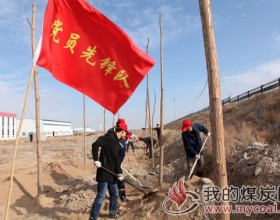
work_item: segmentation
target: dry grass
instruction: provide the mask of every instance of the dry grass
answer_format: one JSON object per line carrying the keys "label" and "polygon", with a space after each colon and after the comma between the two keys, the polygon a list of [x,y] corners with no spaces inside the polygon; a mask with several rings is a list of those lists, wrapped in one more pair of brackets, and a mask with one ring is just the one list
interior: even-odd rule
{"label": "dry grass", "polygon": [[[234,146],[236,141],[241,142],[246,145],[256,141],[272,144],[280,142],[280,137],[279,133],[280,127],[280,89],[278,88],[273,91],[263,94],[257,95],[247,100],[242,101],[238,103],[231,103],[224,106],[223,109],[224,126],[225,142],[227,146]],[[210,123],[209,112],[206,112],[199,115],[189,118],[194,122],[198,122],[203,124],[210,129]],[[181,119],[166,125],[166,128],[173,128],[175,122],[175,127],[179,130],[183,119]]]}

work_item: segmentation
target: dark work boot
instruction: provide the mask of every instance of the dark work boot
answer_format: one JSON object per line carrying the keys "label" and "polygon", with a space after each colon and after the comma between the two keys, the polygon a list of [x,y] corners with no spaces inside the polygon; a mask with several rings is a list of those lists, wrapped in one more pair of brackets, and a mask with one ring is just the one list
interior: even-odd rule
{"label": "dark work boot", "polygon": [[125,203],[130,201],[125,197],[127,196],[123,196],[120,198],[121,202],[125,202]]}
{"label": "dark work boot", "polygon": [[126,197],[126,195],[125,191],[119,191],[119,195],[121,202],[124,202],[125,203],[129,201]]}
{"label": "dark work boot", "polygon": [[121,217],[119,213],[115,213],[117,214],[109,214],[109,218],[113,219],[117,219],[117,218]]}

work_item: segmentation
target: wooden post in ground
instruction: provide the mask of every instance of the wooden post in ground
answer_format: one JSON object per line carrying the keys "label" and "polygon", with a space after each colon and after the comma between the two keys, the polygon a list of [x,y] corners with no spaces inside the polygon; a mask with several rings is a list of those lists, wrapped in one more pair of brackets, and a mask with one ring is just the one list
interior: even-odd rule
{"label": "wooden post in ground", "polygon": [[[146,79],[146,95],[145,112],[145,137],[149,136],[148,135],[149,119],[149,110],[150,106],[149,97],[149,74],[147,74]],[[149,38],[148,36],[146,47],[146,52],[148,55],[149,42]]]}
{"label": "wooden post in ground", "polygon": [[[36,136],[37,156],[37,179],[38,189],[37,194],[38,196],[43,193],[43,175],[42,160],[41,139],[40,120],[40,99],[39,90],[38,73],[37,68],[35,68],[34,75],[35,98],[35,102],[36,122]],[[34,2],[32,5],[33,14],[32,12],[32,28],[31,26],[32,34],[32,54],[34,58],[34,56],[36,47],[35,38],[35,24],[36,6]]]}
{"label": "wooden post in ground", "polygon": [[[209,91],[210,113],[210,117],[212,137],[212,149],[214,173],[214,181],[216,185],[222,189],[228,186],[226,166],[225,149],[224,138],[223,117],[221,96],[220,91],[220,84],[218,64],[213,24],[211,11],[210,0],[199,0],[200,12],[201,17],[206,59],[207,66],[208,82]],[[217,220],[226,220],[230,219],[230,213],[222,213],[217,215]],[[227,205],[228,203],[222,201],[220,205]]]}
{"label": "wooden post in ground", "polygon": [[[145,110],[145,137],[149,136],[148,135],[148,110],[149,106],[148,102],[149,96],[149,76],[147,73],[146,84],[146,95]],[[146,53],[147,51],[148,44],[147,42]]]}
{"label": "wooden post in ground", "polygon": [[83,119],[84,129],[83,138],[84,140],[83,139],[84,143],[84,170],[86,167],[86,103],[85,96],[83,93]]}
{"label": "wooden post in ground", "polygon": [[[38,72],[36,66],[34,68],[34,78],[35,98],[35,104],[36,124],[36,138],[37,158],[37,183],[38,187],[37,194],[38,196],[43,193],[43,184],[42,180],[43,178],[42,164],[41,147],[41,140],[40,119],[40,102],[39,89],[38,76]],[[34,60],[35,51],[36,47],[35,36],[35,24],[36,10],[36,6],[34,2],[32,5],[32,22],[30,23],[27,17],[27,20],[30,26],[31,30],[31,41],[32,57]]]}
{"label": "wooden post in ground", "polygon": [[[148,122],[149,134],[149,135],[151,139],[151,152],[149,152],[152,156],[152,165],[153,169],[155,166],[154,157],[153,144],[154,146],[153,140],[152,127],[151,112],[150,103],[149,86],[149,74],[147,74],[147,85],[146,102],[146,109]],[[146,48],[146,53],[148,54],[149,43],[149,39],[148,37]],[[147,128],[144,129],[147,130]]]}
{"label": "wooden post in ground", "polygon": [[106,130],[105,125],[105,118],[106,120],[105,116],[106,110],[104,107],[104,116],[103,127],[104,125],[103,130],[104,134],[106,134],[106,131],[105,128]]}
{"label": "wooden post in ground", "polygon": [[115,125],[115,115],[113,113],[112,118],[112,127],[116,126]]}
{"label": "wooden post in ground", "polygon": [[176,110],[175,97],[173,97],[174,105],[174,126],[173,124],[174,128],[173,126],[174,132],[176,128],[175,124],[177,123],[175,123],[176,121]]}
{"label": "wooden post in ground", "polygon": [[164,158],[163,149],[162,136],[164,128],[164,88],[163,69],[163,44],[162,25],[162,17],[160,12],[159,14],[159,18],[160,36],[160,67],[161,85],[161,90],[160,109],[160,136],[159,140],[160,154],[160,161],[159,168],[160,166],[159,173],[159,182],[160,188],[163,181],[163,164]]}

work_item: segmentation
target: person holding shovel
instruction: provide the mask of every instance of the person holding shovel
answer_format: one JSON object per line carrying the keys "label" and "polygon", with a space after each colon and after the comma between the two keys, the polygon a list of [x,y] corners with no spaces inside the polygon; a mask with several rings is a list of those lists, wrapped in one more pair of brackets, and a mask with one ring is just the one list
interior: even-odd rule
{"label": "person holding shovel", "polygon": [[[126,151],[127,147],[126,140],[128,139],[129,131],[127,131],[127,134],[125,138],[123,138],[119,139],[119,144],[121,147],[119,152],[120,154],[120,163],[121,165],[126,155]],[[125,185],[123,182],[124,181],[119,181],[117,180],[118,191],[121,202],[125,203],[129,201],[126,196],[126,192]],[[126,124],[125,119],[119,118],[116,123],[116,127],[120,126],[118,125],[121,124]],[[113,132],[115,128],[115,127],[108,129],[108,132]]]}
{"label": "person holding shovel", "polygon": [[[97,194],[91,209],[90,216],[89,220],[93,220],[97,219],[103,202],[106,196],[107,188],[110,196],[109,213],[109,218],[117,218],[120,216],[118,212],[118,190],[117,181],[123,181],[124,179],[121,168],[121,162],[120,153],[121,147],[119,143],[119,139],[125,139],[127,132],[127,125],[123,122],[114,127],[114,132],[109,132],[102,136],[97,139],[92,145],[92,152],[94,164],[97,168],[96,176],[97,186]],[[100,148],[100,156],[97,155]],[[109,172],[105,170],[111,171]]]}
{"label": "person holding shovel", "polygon": [[211,133],[202,125],[198,123],[191,124],[193,123],[188,119],[183,120],[183,121],[181,129],[182,133],[182,138],[186,155],[187,162],[189,170],[191,170],[193,166],[195,159],[198,159],[198,166],[197,175],[201,177],[202,177],[203,173],[204,161],[202,151],[200,155],[199,153],[202,146],[202,141],[200,136],[200,132],[202,132],[209,137],[210,137]]}

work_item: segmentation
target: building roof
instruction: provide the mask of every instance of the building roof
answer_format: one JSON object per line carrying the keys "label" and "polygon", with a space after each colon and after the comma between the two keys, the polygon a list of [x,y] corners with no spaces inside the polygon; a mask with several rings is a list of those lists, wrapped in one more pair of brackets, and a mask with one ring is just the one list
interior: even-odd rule
{"label": "building roof", "polygon": [[54,122],[58,123],[56,122],[63,123],[72,123],[69,121],[62,121],[52,120],[44,119],[40,119],[43,121]]}
{"label": "building roof", "polygon": [[11,117],[16,118],[17,116],[17,115],[13,113],[1,112],[0,113],[0,117]]}

